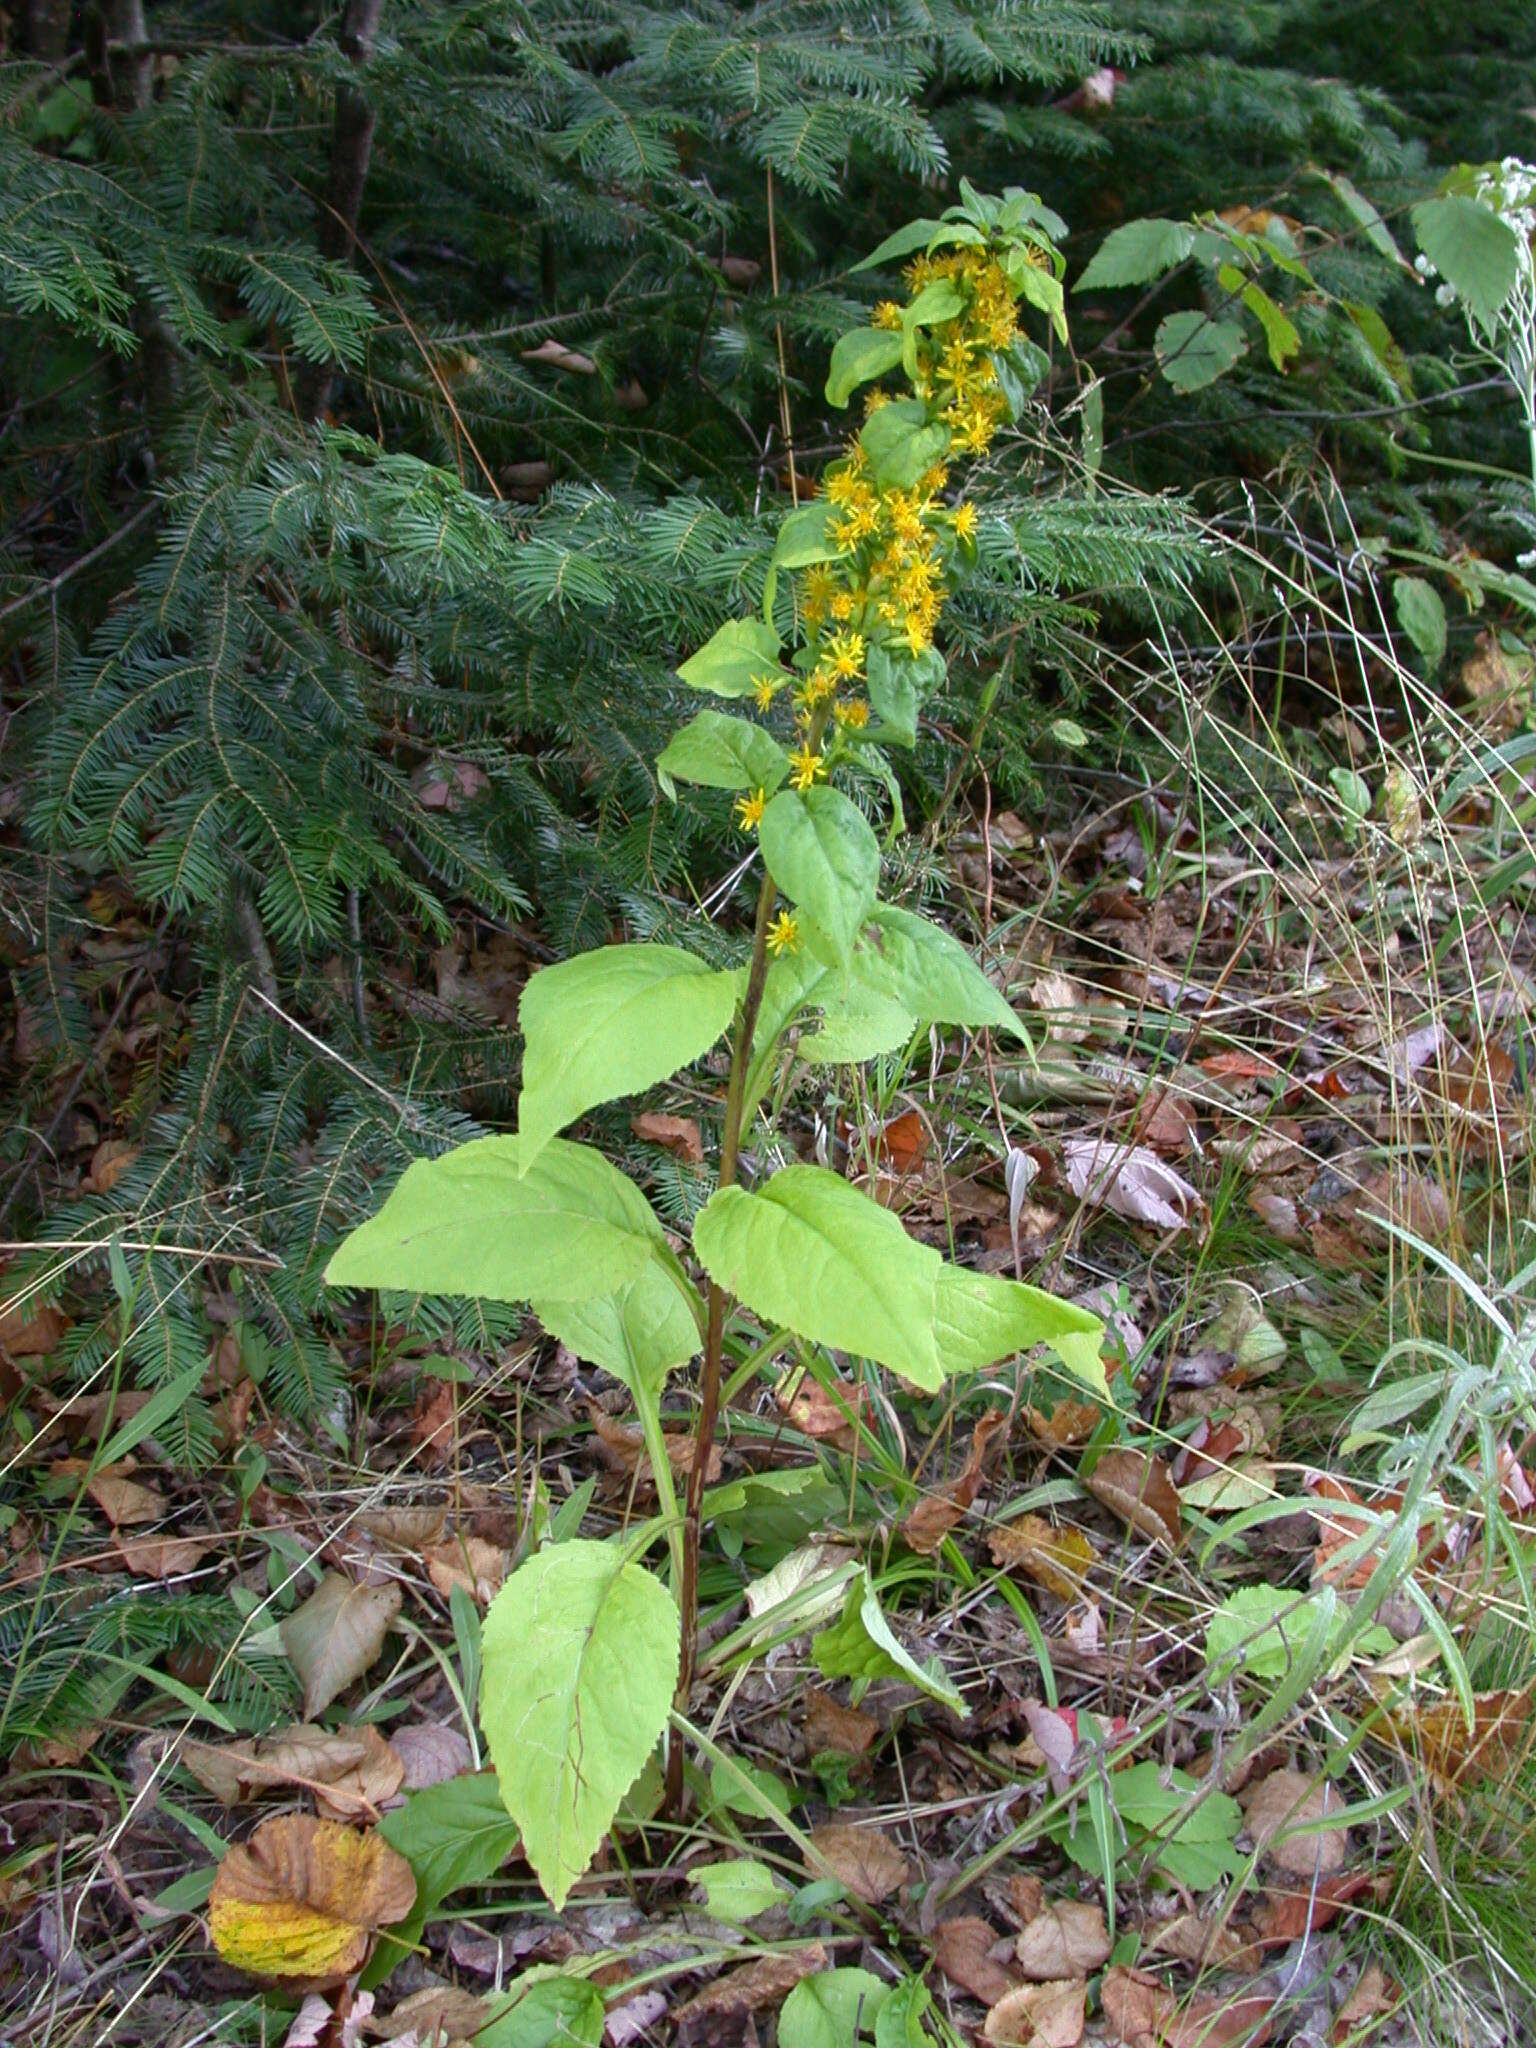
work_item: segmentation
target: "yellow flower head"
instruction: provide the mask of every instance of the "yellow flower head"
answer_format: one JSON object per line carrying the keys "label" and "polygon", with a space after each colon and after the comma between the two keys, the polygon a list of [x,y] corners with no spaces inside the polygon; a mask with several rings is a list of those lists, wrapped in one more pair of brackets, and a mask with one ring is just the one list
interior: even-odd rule
{"label": "yellow flower head", "polygon": [[794,789],[803,792],[826,774],[826,765],[824,756],[806,741],[790,755],[791,771],[790,780]]}
{"label": "yellow flower head", "polygon": [[778,686],[778,679],[771,674],[765,673],[753,678],[753,696],[758,709],[766,713],[770,708]]}
{"label": "yellow flower head", "polygon": [[832,676],[838,680],[852,680],[862,673],[865,651],[865,642],[862,634],[851,631],[833,633],[827,643],[826,656]]}
{"label": "yellow flower head", "polygon": [[797,920],[791,912],[786,910],[778,913],[769,926],[766,936],[767,949],[776,957],[787,951],[798,951],[799,931]]}
{"label": "yellow flower head", "polygon": [[866,701],[861,698],[839,702],[834,708],[834,716],[841,725],[858,730],[868,725],[869,707]]}
{"label": "yellow flower head", "polygon": [[974,504],[966,501],[956,508],[953,517],[953,528],[957,537],[967,543],[974,541],[978,527],[978,517]]}
{"label": "yellow flower head", "polygon": [[845,622],[853,616],[856,604],[855,593],[846,589],[838,589],[830,601],[829,609],[832,617],[841,622]]}
{"label": "yellow flower head", "polygon": [[760,824],[766,805],[766,793],[764,788],[760,787],[753,791],[736,798],[734,807],[740,827],[745,831],[755,831]]}
{"label": "yellow flower head", "polygon": [[903,308],[893,301],[885,301],[876,306],[872,315],[872,324],[875,328],[894,331],[901,328],[903,317]]}

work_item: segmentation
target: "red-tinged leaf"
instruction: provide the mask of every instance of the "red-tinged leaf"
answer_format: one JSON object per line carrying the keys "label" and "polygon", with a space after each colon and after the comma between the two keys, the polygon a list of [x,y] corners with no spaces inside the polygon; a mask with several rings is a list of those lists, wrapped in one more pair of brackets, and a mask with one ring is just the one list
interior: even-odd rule
{"label": "red-tinged leaf", "polygon": [[939,1970],[957,1987],[990,2008],[1017,1986],[1018,1976],[994,1951],[1007,1952],[1008,1944],[987,1921],[975,1916],[962,1916],[941,1922],[933,1937],[934,1960]]}
{"label": "red-tinged leaf", "polygon": [[633,1117],[631,1123],[632,1133],[644,1142],[653,1143],[689,1163],[700,1164],[704,1158],[703,1138],[699,1123],[693,1118],[667,1114],[644,1112]]}
{"label": "red-tinged leaf", "polygon": [[1135,1531],[1151,1540],[1176,1550],[1182,1540],[1182,1511],[1177,1491],[1162,1460],[1137,1449],[1114,1449],[1101,1454],[1091,1473],[1081,1479],[1085,1489]]}

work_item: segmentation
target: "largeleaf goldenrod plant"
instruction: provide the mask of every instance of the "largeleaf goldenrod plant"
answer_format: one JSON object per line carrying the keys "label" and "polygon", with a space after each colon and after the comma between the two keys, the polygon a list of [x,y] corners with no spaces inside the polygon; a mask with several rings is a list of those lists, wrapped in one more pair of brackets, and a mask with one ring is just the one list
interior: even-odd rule
{"label": "largeleaf goldenrod plant", "polygon": [[[867,265],[908,259],[909,293],[834,347],[826,395],[840,409],[865,386],[865,421],[826,473],[821,493],[782,522],[758,617],[728,622],[678,672],[695,689],[741,709],[702,708],[661,753],[661,779],[736,792],[736,817],[761,856],[762,880],[746,958],[721,970],[672,945],[616,943],[535,973],[519,1008],[525,1046],[518,1130],[412,1164],[376,1216],[348,1237],[327,1268],[330,1282],[527,1302],[550,1334],[626,1383],[647,1443],[662,1513],[638,1538],[550,1543],[511,1575],[486,1615],[480,1713],[505,1800],[542,1887],[558,1907],[586,1867],[672,1719],[675,1789],[692,1680],[700,1546],[728,1323],[749,1319],[766,1354],[795,1340],[876,1362],[923,1391],[1045,1342],[1078,1380],[1105,1391],[1096,1319],[1027,1285],[955,1266],[909,1236],[896,1216],[826,1167],[790,1164],[750,1188],[739,1183],[742,1148],[790,1033],[804,1059],[854,1063],[905,1045],[937,1025],[1025,1034],[1014,1013],[959,943],[933,922],[880,900],[881,846],[855,794],[895,788],[884,749],[914,743],[919,708],[944,675],[936,640],[946,602],[975,561],[976,512],[955,491],[960,464],[984,452],[1036,383],[1045,358],[1019,324],[1031,308],[1065,338],[1057,219],[1029,193],[986,199],[965,188],[963,205],[892,236]],[[705,1054],[729,1032],[731,1051],[714,1192],[693,1224],[691,1262],[677,1254],[642,1190],[596,1148],[557,1135],[601,1103],[654,1086]],[[885,1625],[866,1573],[851,1575],[843,1615],[817,1642],[823,1671],[900,1669],[959,1706],[949,1681],[914,1664]],[[659,1413],[664,1380],[702,1354],[697,1434],[684,1502],[674,1495]],[[640,1555],[663,1536],[670,1548],[670,1589]]]}

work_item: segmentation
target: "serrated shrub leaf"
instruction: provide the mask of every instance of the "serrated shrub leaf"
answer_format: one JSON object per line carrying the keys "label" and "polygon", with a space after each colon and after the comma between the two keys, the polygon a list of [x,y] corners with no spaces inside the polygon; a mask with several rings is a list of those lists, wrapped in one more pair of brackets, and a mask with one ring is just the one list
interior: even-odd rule
{"label": "serrated shrub leaf", "polygon": [[521,1138],[516,1134],[475,1140],[438,1158],[413,1162],[378,1212],[350,1234],[325,1268],[327,1284],[525,1302],[536,1293],[570,1300],[613,1291],[632,1282],[665,1244],[660,1224],[639,1188],[593,1148],[558,1139],[545,1146],[525,1171]]}
{"label": "serrated shrub leaf", "polygon": [[506,1807],[521,1831],[524,1855],[557,1911],[584,1872],[665,1729],[678,1674],[680,1635],[676,1604],[659,1580],[613,1545],[574,1539],[538,1553],[513,1573],[491,1604],[484,1623],[480,1715]]}
{"label": "serrated shrub leaf", "polygon": [[[756,1194],[735,1186],[717,1191],[694,1222],[694,1249],[711,1278],[761,1316],[822,1344],[882,1363],[922,1390],[937,1391],[950,1371],[974,1370],[1034,1343],[1047,1342],[1060,1351],[1069,1370],[1082,1375],[1088,1345],[1095,1345],[1102,1328],[1093,1316],[1019,1283],[946,1265],[938,1253],[910,1237],[897,1217],[826,1168],[794,1165],[779,1172]],[[1103,1388],[1102,1367],[1089,1382]]]}
{"label": "serrated shrub leaf", "polygon": [[677,674],[689,686],[725,698],[740,698],[752,694],[759,674],[779,670],[779,636],[761,619],[739,619],[726,622],[696,653],[679,666]]}
{"label": "serrated shrub leaf", "polygon": [[1486,328],[1491,325],[1513,292],[1519,275],[1519,249],[1513,229],[1488,207],[1463,195],[1449,195],[1422,202],[1412,208],[1411,218],[1420,249]]}
{"label": "serrated shrub leaf", "polygon": [[523,1167],[530,1167],[549,1138],[597,1104],[651,1087],[702,1055],[725,1032],[735,1009],[740,976],[733,970],[715,970],[682,949],[652,944],[623,944],[594,949],[540,970],[524,986],[518,1020],[526,1041],[519,1112]]}
{"label": "serrated shrub leaf", "polygon": [[805,937],[813,952],[829,951],[832,959],[844,964],[850,959],[856,936],[874,906],[880,866],[879,844],[863,812],[838,790],[813,787],[805,791],[781,790],[769,803],[759,826],[759,842],[769,874],[790,902],[803,909],[811,923]]}
{"label": "serrated shrub leaf", "polygon": [[1425,664],[1426,673],[1433,675],[1444,658],[1447,642],[1447,621],[1443,602],[1432,584],[1419,577],[1399,576],[1393,582],[1394,603],[1400,625]]}
{"label": "serrated shrub leaf", "polygon": [[1204,388],[1226,374],[1246,352],[1247,344],[1241,328],[1231,321],[1211,319],[1203,313],[1191,310],[1170,314],[1159,324],[1153,342],[1164,377],[1174,389],[1185,392]]}
{"label": "serrated shrub leaf", "polygon": [[1194,231],[1190,224],[1168,219],[1150,218],[1127,223],[1108,235],[1073,288],[1077,291],[1139,285],[1151,281],[1184,260],[1193,247]]}

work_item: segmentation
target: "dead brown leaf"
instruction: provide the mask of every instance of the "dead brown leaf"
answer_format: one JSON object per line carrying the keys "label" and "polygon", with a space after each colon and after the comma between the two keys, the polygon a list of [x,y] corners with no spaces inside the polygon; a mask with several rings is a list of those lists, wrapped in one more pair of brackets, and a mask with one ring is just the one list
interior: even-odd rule
{"label": "dead brown leaf", "polygon": [[1137,1532],[1176,1550],[1182,1539],[1181,1504],[1163,1460],[1136,1449],[1112,1449],[1099,1456],[1091,1475],[1082,1479],[1085,1489]]}
{"label": "dead brown leaf", "polygon": [[1089,1976],[1107,1960],[1112,1946],[1101,1907],[1094,1902],[1065,1900],[1049,1905],[1023,1929],[1016,1941],[1016,1959],[1025,1977],[1038,1982]]}
{"label": "dead brown leaf", "polygon": [[[651,1474],[649,1458],[641,1428],[619,1424],[595,1403],[589,1403],[587,1411],[603,1455],[613,1468],[628,1476],[638,1475],[642,1482],[649,1483]],[[696,1451],[696,1440],[692,1432],[667,1432],[664,1437],[668,1461],[675,1475],[685,1476],[692,1468]],[[719,1446],[711,1444],[705,1477],[712,1482],[718,1478],[722,1466]]]}
{"label": "dead brown leaf", "polygon": [[1007,1994],[989,2011],[983,2030],[985,2039],[993,2043],[1019,2044],[1019,2048],[1077,2048],[1085,2027],[1087,1986],[1081,1978],[1025,1985]]}
{"label": "dead brown leaf", "polygon": [[345,1821],[375,1818],[381,1805],[403,1787],[405,1772],[403,1759],[375,1728],[366,1724],[331,1731],[307,1722],[282,1729],[255,1742],[209,1745],[190,1741],[182,1745],[177,1759],[203,1787],[227,1806],[297,1786],[312,1793],[325,1817]]}
{"label": "dead brown leaf", "polygon": [[317,1591],[279,1625],[283,1645],[304,1686],[305,1719],[315,1719],[343,1690],[366,1672],[382,1652],[385,1636],[401,1605],[402,1595],[399,1585],[361,1586],[338,1572],[326,1572]]}
{"label": "dead brown leaf", "polygon": [[506,1576],[507,1554],[499,1547],[476,1536],[461,1536],[440,1544],[429,1546],[422,1553],[430,1582],[446,1600],[456,1586],[482,1606],[486,1606],[500,1588]]}
{"label": "dead brown leaf", "polygon": [[1027,1512],[989,1531],[988,1544],[993,1561],[1005,1569],[1022,1569],[1054,1596],[1064,1601],[1075,1600],[1094,1561],[1092,1546],[1080,1530],[1056,1528],[1042,1516]]}
{"label": "dead brown leaf", "polygon": [[1348,1830],[1337,1826],[1297,1835],[1295,1830],[1327,1821],[1344,1810],[1345,1798],[1331,1781],[1284,1768],[1246,1786],[1238,1798],[1244,1810],[1246,1830],[1257,1846],[1264,1849],[1275,1866],[1290,1875],[1310,1878],[1315,1870],[1326,1876],[1338,1872],[1348,1859],[1350,1848]]}
{"label": "dead brown leaf", "polygon": [[1100,1985],[1100,2004],[1110,2039],[1133,2048],[1154,2048],[1161,2028],[1178,2004],[1173,1992],[1155,1978],[1142,1970],[1116,1965],[1106,1971]]}
{"label": "dead brown leaf", "polygon": [[692,1118],[660,1113],[642,1112],[631,1119],[631,1130],[639,1140],[655,1144],[689,1163],[702,1164],[704,1157],[703,1137],[699,1123]]}
{"label": "dead brown leaf", "polygon": [[1231,1962],[1243,1952],[1245,1945],[1237,1930],[1224,1921],[1203,1919],[1197,1912],[1183,1911],[1164,1921],[1149,1921],[1141,1927],[1142,1955],[1162,1954],[1207,1969]]}
{"label": "dead brown leaf", "polygon": [[838,1450],[853,1451],[858,1440],[857,1431],[849,1415],[862,1420],[866,1417],[865,1397],[862,1385],[837,1380],[830,1391],[806,1374],[788,1400],[780,1398],[778,1404],[790,1425],[808,1438],[827,1442]]}
{"label": "dead brown leaf", "polygon": [[925,1555],[934,1553],[970,1507],[980,1487],[985,1462],[992,1443],[1008,1426],[1007,1412],[996,1408],[983,1415],[974,1427],[970,1449],[963,1470],[940,1491],[925,1495],[902,1523],[899,1531],[912,1549]]}
{"label": "dead brown leaf", "polygon": [[1102,1419],[1103,1410],[1097,1406],[1069,1399],[1057,1399],[1048,1415],[1038,1408],[1029,1406],[1024,1412],[1023,1420],[1031,1435],[1040,1441],[1059,1448],[1078,1445],[1086,1441]]}
{"label": "dead brown leaf", "polygon": [[1331,2038],[1336,2048],[1358,2048],[1377,2030],[1371,2023],[1396,2011],[1403,1999],[1402,1988],[1386,1976],[1378,1964],[1370,1963],[1363,1971],[1354,1989],[1335,2017]]}
{"label": "dead brown leaf", "polygon": [[933,1950],[936,1967],[960,1989],[990,2007],[1017,1987],[1017,1974],[992,1952],[999,1948],[1006,1950],[1006,1943],[988,1922],[976,1916],[961,1916],[941,1922],[933,1935]]}
{"label": "dead brown leaf", "polygon": [[209,1927],[223,1960],[254,1975],[298,1987],[319,1988],[340,1983],[363,1965],[377,1930],[405,1918],[416,1900],[416,1882],[408,1862],[377,1835],[291,1814],[262,1822],[247,1843],[230,1845],[220,1863],[209,1900]]}
{"label": "dead brown leaf", "polygon": [[879,1722],[862,1710],[843,1705],[821,1688],[812,1688],[806,1698],[805,1727],[806,1752],[812,1757],[829,1752],[854,1757],[864,1756],[880,1734]]}
{"label": "dead brown leaf", "polygon": [[105,1467],[86,1482],[86,1493],[114,1528],[143,1525],[161,1519],[167,1511],[167,1502],[157,1491],[125,1476],[123,1467]]}
{"label": "dead brown leaf", "polygon": [[110,1193],[115,1184],[139,1157],[141,1148],[131,1141],[117,1140],[106,1140],[96,1146],[91,1159],[88,1173],[82,1184],[84,1188],[102,1195]]}
{"label": "dead brown leaf", "polygon": [[460,1730],[441,1723],[419,1723],[393,1729],[389,1740],[403,1766],[403,1790],[414,1790],[449,1780],[469,1770],[473,1760],[468,1742]]}
{"label": "dead brown leaf", "polygon": [[740,2010],[752,2012],[778,2006],[799,1981],[828,1968],[827,1949],[818,1941],[791,1952],[766,1955],[715,1980],[675,2010],[673,2017],[678,2022],[708,2014]]}
{"label": "dead brown leaf", "polygon": [[1247,2044],[1247,2048],[1262,2048],[1269,2038],[1276,2001],[1272,1995],[1254,1994],[1233,1996],[1212,1993],[1197,1994],[1162,2024],[1162,2039],[1166,2048],[1237,2048],[1237,2044]]}
{"label": "dead brown leaf", "polygon": [[357,1517],[356,1527],[379,1544],[415,1553],[443,1538],[446,1521],[446,1509],[441,1506],[406,1506],[366,1512]]}
{"label": "dead brown leaf", "polygon": [[114,1533],[113,1544],[128,1570],[136,1575],[168,1580],[194,1570],[213,1547],[213,1540],[194,1537],[126,1537]]}
{"label": "dead brown leaf", "polygon": [[1491,1776],[1509,1777],[1523,1764],[1533,1745],[1532,1703],[1536,1698],[1536,1681],[1526,1687],[1473,1695],[1474,1719],[1470,1729],[1459,1700],[1450,1698],[1389,1714],[1389,1727],[1407,1754],[1426,1766],[1442,1785],[1472,1782]]}
{"label": "dead brown leaf", "polygon": [[1102,1206],[1136,1223],[1167,1231],[1183,1230],[1201,1207],[1199,1192],[1147,1147],[1101,1138],[1064,1139],[1062,1153],[1064,1176],[1074,1195],[1090,1206]]}
{"label": "dead brown leaf", "polygon": [[1369,1871],[1358,1869],[1320,1878],[1314,1887],[1288,1892],[1268,1888],[1253,1909],[1252,1922],[1256,1936],[1265,1947],[1285,1946],[1329,1925],[1352,1899],[1371,1889],[1375,1881]]}
{"label": "dead brown leaf", "polygon": [[[891,1840],[874,1829],[834,1822],[811,1830],[810,1840],[822,1864],[854,1895],[870,1905],[878,1905],[905,1884],[910,1873],[907,1859]],[[812,1875],[822,1874],[813,1867]]]}
{"label": "dead brown leaf", "polygon": [[0,1315],[0,1346],[14,1358],[48,1355],[56,1348],[70,1327],[70,1320],[56,1307],[47,1305],[32,1311],[25,1302]]}

